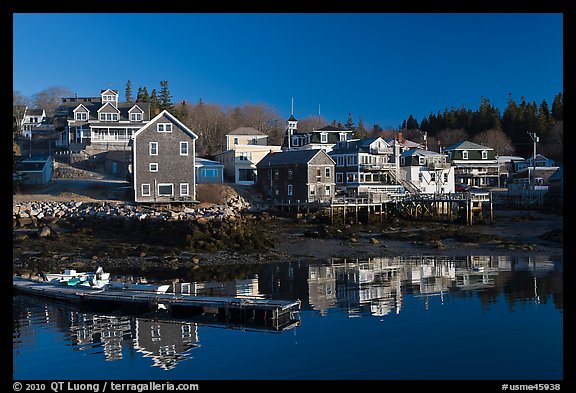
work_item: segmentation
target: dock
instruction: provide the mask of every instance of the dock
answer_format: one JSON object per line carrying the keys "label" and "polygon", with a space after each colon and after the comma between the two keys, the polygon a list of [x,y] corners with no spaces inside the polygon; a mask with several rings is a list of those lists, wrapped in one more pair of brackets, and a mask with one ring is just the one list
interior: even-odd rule
{"label": "dock", "polygon": [[55,285],[44,282],[14,277],[13,286],[15,292],[47,298],[103,311],[112,311],[119,310],[134,313],[144,313],[162,310],[177,318],[182,318],[196,316],[202,314],[216,314],[219,320],[233,322],[250,320],[254,322],[273,326],[281,329],[284,325],[294,323],[294,312],[300,311],[300,300],[284,300],[242,297],[210,296],[201,296],[184,294],[147,292],[117,289],[96,289]]}

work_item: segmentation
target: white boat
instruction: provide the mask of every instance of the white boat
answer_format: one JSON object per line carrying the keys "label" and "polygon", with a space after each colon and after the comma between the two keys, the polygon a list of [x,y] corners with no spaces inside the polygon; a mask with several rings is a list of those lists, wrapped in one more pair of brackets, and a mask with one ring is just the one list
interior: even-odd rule
{"label": "white boat", "polygon": [[102,288],[108,284],[109,282],[110,273],[105,273],[102,267],[98,267],[95,272],[78,272],[72,269],[67,269],[62,273],[51,273],[45,274],[45,281],[52,283],[58,283],[73,286],[81,285],[85,286]]}

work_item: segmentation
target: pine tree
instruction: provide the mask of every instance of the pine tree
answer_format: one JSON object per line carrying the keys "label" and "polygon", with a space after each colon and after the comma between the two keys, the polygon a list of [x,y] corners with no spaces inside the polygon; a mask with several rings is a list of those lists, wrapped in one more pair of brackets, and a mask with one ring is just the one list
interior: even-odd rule
{"label": "pine tree", "polygon": [[367,136],[367,131],[364,127],[364,125],[362,117],[360,115],[359,120],[359,122],[358,127],[355,128],[354,133],[354,137],[358,139],[366,138]]}
{"label": "pine tree", "polygon": [[554,125],[554,120],[551,115],[550,110],[547,103],[545,99],[541,103],[539,109],[538,115],[539,129],[540,134],[545,135],[549,133]]}
{"label": "pine tree", "polygon": [[168,110],[168,111],[172,110],[173,106],[172,101],[172,97],[169,92],[168,86],[168,82],[169,81],[165,80],[160,82],[161,88],[160,92],[160,96],[158,99],[160,110]]}
{"label": "pine tree", "polygon": [[419,125],[417,119],[416,121],[411,113],[406,123],[406,129],[410,130],[414,130],[419,129]]}
{"label": "pine tree", "polygon": [[153,89],[149,99],[150,105],[150,113],[152,114],[156,114],[156,110],[159,109],[161,110],[158,99],[156,89]]}
{"label": "pine tree", "polygon": [[137,102],[150,102],[150,97],[148,92],[147,87],[142,87],[144,88],[139,87],[137,95]]}
{"label": "pine tree", "polygon": [[349,113],[348,116],[348,118],[345,124],[346,129],[354,131],[355,130],[355,126],[353,121],[352,118],[351,113]]}
{"label": "pine tree", "polygon": [[129,79],[126,84],[125,93],[125,101],[128,102],[132,102],[133,100],[132,93],[132,89],[131,82]]}
{"label": "pine tree", "polygon": [[563,119],[563,94],[560,92],[555,96],[553,101],[551,113],[554,120],[558,121],[562,121]]}

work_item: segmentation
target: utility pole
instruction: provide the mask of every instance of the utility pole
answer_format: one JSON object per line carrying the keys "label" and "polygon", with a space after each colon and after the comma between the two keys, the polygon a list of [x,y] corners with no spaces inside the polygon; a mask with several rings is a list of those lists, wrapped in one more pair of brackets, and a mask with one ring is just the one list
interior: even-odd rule
{"label": "utility pole", "polygon": [[[530,137],[532,138],[533,142],[533,154],[532,165],[534,174],[535,176],[535,167],[536,149],[536,145],[539,141],[539,138],[536,133],[527,132]],[[531,181],[530,174],[529,172],[529,186],[532,182]]]}

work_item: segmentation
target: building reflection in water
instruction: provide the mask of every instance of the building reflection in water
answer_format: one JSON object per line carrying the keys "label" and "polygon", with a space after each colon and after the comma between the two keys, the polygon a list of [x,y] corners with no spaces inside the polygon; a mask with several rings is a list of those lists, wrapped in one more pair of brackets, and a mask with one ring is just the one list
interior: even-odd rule
{"label": "building reflection in water", "polygon": [[422,298],[428,310],[430,297],[439,296],[440,304],[444,304],[444,296],[449,292],[464,291],[486,291],[495,290],[497,277],[499,281],[498,287],[502,287],[509,278],[506,272],[526,270],[533,274],[534,286],[534,299],[540,299],[537,289],[537,276],[543,276],[557,268],[556,264],[550,261],[548,256],[512,259],[508,257],[482,256],[462,257],[400,257],[361,259],[331,259],[328,263],[312,264],[308,267],[308,290],[310,307],[324,316],[329,309],[336,307],[347,310],[350,317],[363,315],[384,316],[392,313],[400,314],[403,304],[403,298],[407,295],[417,298]]}
{"label": "building reflection in water", "polygon": [[[467,296],[472,292],[477,293],[483,304],[489,304],[503,294],[511,309],[519,302],[530,300],[539,303],[551,299],[557,308],[563,308],[562,262],[552,262],[548,256],[516,258],[491,256],[479,257],[399,257],[373,258],[364,260],[336,259],[315,263],[280,263],[257,266],[251,277],[238,280],[182,283],[174,280],[174,291],[191,295],[215,295],[297,299],[301,300],[304,310],[314,310],[325,316],[330,309],[345,310],[350,317],[371,316],[391,316],[401,313],[403,308],[413,304],[405,301],[407,297],[422,299],[426,309],[433,308],[429,299],[435,298],[434,306],[443,305],[446,295]],[[192,351],[200,346],[198,326],[215,324],[198,320],[174,320],[158,318],[86,313],[65,305],[14,297],[13,342],[15,354],[21,344],[34,345],[33,325],[53,323],[65,334],[65,338],[75,350],[86,351],[102,348],[106,361],[120,360],[127,353],[136,352],[152,360],[152,366],[167,370],[192,357]]]}

